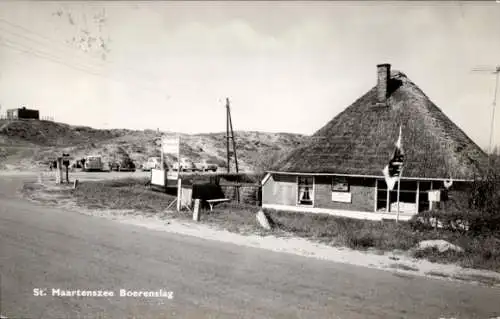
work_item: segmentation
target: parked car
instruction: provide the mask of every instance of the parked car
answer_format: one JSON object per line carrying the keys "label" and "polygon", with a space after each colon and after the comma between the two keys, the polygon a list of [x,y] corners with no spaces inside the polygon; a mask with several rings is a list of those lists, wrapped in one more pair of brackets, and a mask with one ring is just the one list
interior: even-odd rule
{"label": "parked car", "polygon": [[92,155],[86,157],[84,163],[84,171],[103,171],[104,169],[104,165],[101,156]]}
{"label": "parked car", "polygon": [[124,159],[121,161],[115,161],[110,163],[109,166],[110,170],[113,171],[130,171],[134,172],[136,168],[135,165],[131,159]]}
{"label": "parked car", "polygon": [[149,157],[147,161],[142,164],[142,168],[140,168],[144,171],[149,171],[152,169],[156,169],[160,168],[161,162],[161,158],[159,157]]}
{"label": "parked car", "polygon": [[[182,158],[180,162],[180,171],[195,171],[197,170],[196,166],[193,162],[188,159],[184,158]],[[178,171],[179,162],[175,162],[172,166],[172,168],[174,171]]]}
{"label": "parked car", "polygon": [[204,172],[211,171],[216,172],[218,168],[218,165],[209,161],[205,159],[197,163],[196,162],[196,166],[197,170]]}

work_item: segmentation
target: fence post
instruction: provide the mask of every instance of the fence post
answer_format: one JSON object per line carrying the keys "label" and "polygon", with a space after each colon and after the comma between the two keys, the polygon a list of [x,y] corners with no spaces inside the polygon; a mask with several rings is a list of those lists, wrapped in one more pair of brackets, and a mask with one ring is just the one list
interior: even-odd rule
{"label": "fence post", "polygon": [[193,214],[193,219],[194,221],[198,221],[200,220],[199,209],[200,203],[200,199],[195,199]]}
{"label": "fence post", "polygon": [[181,209],[181,201],[182,191],[181,187],[182,183],[180,178],[178,178],[177,187],[177,211],[180,211]]}

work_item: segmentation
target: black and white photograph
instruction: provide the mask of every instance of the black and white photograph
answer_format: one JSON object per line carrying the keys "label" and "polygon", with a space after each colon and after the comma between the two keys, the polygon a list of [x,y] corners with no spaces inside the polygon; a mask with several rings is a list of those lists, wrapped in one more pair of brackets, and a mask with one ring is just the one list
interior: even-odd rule
{"label": "black and white photograph", "polygon": [[339,319],[500,319],[500,111],[497,106],[500,92],[500,1],[412,1],[408,0],[240,1],[6,1],[0,1],[0,319],[118,318]]}

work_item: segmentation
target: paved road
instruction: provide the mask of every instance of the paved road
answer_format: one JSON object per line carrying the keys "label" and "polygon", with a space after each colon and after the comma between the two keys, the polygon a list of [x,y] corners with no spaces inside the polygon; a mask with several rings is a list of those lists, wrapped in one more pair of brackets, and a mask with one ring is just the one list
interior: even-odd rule
{"label": "paved road", "polygon": [[[386,272],[216,242],[151,230],[52,208],[43,208],[13,197],[16,188],[21,185],[19,177],[0,177],[0,313],[10,318],[249,318],[481,318],[485,319],[500,315],[500,289],[415,277],[403,277]],[[64,297],[50,296],[52,289],[112,290],[117,295],[120,289],[173,291],[173,298],[95,297]],[[47,289],[48,296],[33,297],[33,288]]]}

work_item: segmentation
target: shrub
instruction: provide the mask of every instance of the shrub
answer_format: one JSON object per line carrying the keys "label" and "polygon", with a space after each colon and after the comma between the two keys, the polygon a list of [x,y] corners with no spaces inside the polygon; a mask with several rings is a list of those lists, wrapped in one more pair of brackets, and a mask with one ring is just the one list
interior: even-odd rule
{"label": "shrub", "polygon": [[500,169],[489,168],[485,173],[483,179],[476,179],[466,190],[466,196],[457,196],[457,197],[445,202],[443,206],[430,211],[421,212],[409,222],[415,230],[424,231],[438,226],[443,229],[457,231],[461,232],[466,231],[476,234],[493,231],[500,231]]}
{"label": "shrub", "polygon": [[375,247],[378,240],[377,239],[372,233],[368,232],[363,232],[361,233],[347,233],[346,240],[346,245],[350,248],[357,249],[361,248],[362,249],[370,248],[371,247]]}

